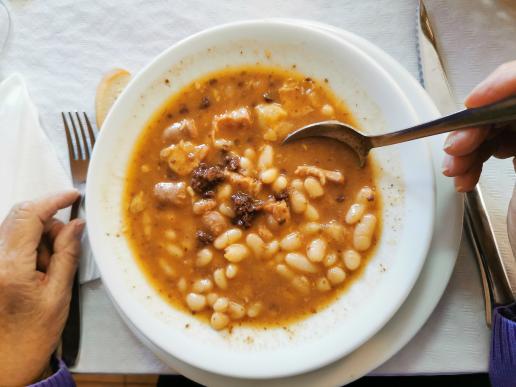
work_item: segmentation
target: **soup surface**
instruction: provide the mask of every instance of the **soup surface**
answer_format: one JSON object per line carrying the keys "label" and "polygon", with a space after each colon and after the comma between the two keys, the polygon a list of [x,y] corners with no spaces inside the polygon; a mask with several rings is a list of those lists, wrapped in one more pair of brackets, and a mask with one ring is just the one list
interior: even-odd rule
{"label": "soup surface", "polygon": [[138,140],[129,164],[123,201],[125,232],[135,256],[154,287],[173,305],[208,320],[214,329],[231,328],[234,324],[253,323],[265,326],[283,325],[315,313],[337,297],[354,278],[359,275],[378,239],[380,198],[376,188],[371,160],[361,170],[354,155],[342,145],[328,139],[308,139],[281,146],[281,140],[292,131],[311,122],[334,119],[356,125],[351,113],[330,91],[326,80],[319,82],[292,71],[255,66],[228,69],[210,75],[187,86],[171,98],[150,121]]}

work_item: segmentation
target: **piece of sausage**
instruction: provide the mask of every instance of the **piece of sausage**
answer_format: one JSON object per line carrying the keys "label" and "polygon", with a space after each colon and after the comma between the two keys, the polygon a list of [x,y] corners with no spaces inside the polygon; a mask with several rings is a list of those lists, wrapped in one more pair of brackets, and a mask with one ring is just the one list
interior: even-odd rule
{"label": "piece of sausage", "polygon": [[186,184],[183,182],[159,182],[154,187],[154,195],[158,201],[162,204],[182,205],[186,204],[188,196],[186,188]]}

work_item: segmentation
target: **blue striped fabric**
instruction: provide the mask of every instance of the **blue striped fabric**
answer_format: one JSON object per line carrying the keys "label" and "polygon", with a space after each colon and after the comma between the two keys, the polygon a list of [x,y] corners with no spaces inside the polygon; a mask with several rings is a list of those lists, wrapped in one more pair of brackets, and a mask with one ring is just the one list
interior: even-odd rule
{"label": "blue striped fabric", "polygon": [[490,379],[493,387],[516,387],[516,303],[507,306],[503,306],[496,308],[493,315],[491,352],[490,356],[489,371]]}
{"label": "blue striped fabric", "polygon": [[51,376],[46,379],[34,384],[33,384],[28,387],[77,387],[73,379],[71,374],[68,370],[65,364],[62,360],[58,361],[54,361],[57,363],[58,367],[57,371]]}

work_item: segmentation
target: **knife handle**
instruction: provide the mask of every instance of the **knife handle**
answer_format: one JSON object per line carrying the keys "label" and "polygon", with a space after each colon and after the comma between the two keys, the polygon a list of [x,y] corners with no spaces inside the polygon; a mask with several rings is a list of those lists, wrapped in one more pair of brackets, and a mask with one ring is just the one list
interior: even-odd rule
{"label": "knife handle", "polygon": [[[502,259],[499,250],[487,212],[481,191],[478,184],[473,191],[467,193],[465,203],[466,211],[466,215],[471,226],[471,236],[473,240],[473,245],[480,258],[491,297],[491,304],[493,308],[496,305],[505,305],[514,302],[514,299],[506,271],[503,265]],[[492,312],[490,307],[486,313]]]}

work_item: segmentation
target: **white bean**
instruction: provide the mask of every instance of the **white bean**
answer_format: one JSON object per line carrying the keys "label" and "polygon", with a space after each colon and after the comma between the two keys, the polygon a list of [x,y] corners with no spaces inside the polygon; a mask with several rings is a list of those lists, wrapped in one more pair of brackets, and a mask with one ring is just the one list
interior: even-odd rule
{"label": "white bean", "polygon": [[301,238],[299,233],[297,232],[292,232],[284,237],[281,241],[280,244],[281,249],[287,251],[293,251],[299,249],[301,246]]}
{"label": "white bean", "polygon": [[334,115],[334,110],[332,106],[328,104],[324,104],[321,108],[321,113],[327,117],[333,117]]}
{"label": "white bean", "polygon": [[230,279],[234,278],[237,275],[238,271],[238,266],[234,264],[231,263],[226,266],[226,270],[225,273],[227,278]]}
{"label": "white bean", "polygon": [[240,160],[240,171],[243,175],[247,176],[251,176],[254,172],[254,168],[253,164],[249,158],[245,157],[241,157]]}
{"label": "white bean", "polygon": [[268,214],[266,217],[266,219],[267,227],[273,230],[277,230],[280,226],[278,222],[276,221],[272,215],[273,214]]}
{"label": "white bean", "polygon": [[271,184],[275,181],[279,174],[279,172],[277,168],[270,168],[260,173],[260,180],[265,184]]}
{"label": "white bean", "polygon": [[290,201],[291,207],[294,213],[302,213],[306,210],[308,203],[308,202],[305,196],[301,191],[295,189],[291,191],[290,196]]}
{"label": "white bean", "polygon": [[336,221],[334,220],[333,220],[328,223],[324,225],[323,230],[324,233],[335,241],[338,242],[343,242],[344,240],[345,235],[346,231],[344,227]]}
{"label": "white bean", "polygon": [[315,178],[310,176],[305,179],[304,183],[304,187],[307,193],[310,198],[318,198],[324,195],[324,190],[319,181],[319,180]]}
{"label": "white bean", "polygon": [[174,241],[172,240],[176,240],[177,236],[177,235],[175,231],[171,229],[166,229],[164,233],[165,238]]}
{"label": "white bean", "polygon": [[229,301],[226,297],[221,297],[217,299],[213,305],[213,310],[216,312],[224,312],[228,309]]}
{"label": "white bean", "polygon": [[308,204],[304,213],[305,218],[309,221],[315,221],[319,220],[319,213],[315,207],[310,204]]}
{"label": "white bean", "polygon": [[310,290],[310,283],[306,277],[304,276],[296,276],[292,281],[292,283],[293,287],[301,293],[305,295],[309,294]]}
{"label": "white bean", "polygon": [[229,184],[224,184],[220,186],[217,192],[217,200],[219,201],[223,201],[228,200],[232,193],[232,186]]}
{"label": "white bean", "polygon": [[185,293],[187,289],[187,282],[185,278],[183,277],[182,277],[178,280],[177,285],[178,289],[181,293]]}
{"label": "white bean", "polygon": [[333,285],[337,285],[343,282],[345,282],[344,281],[346,277],[346,273],[339,267],[333,267],[327,270],[327,277],[331,284]]}
{"label": "white bean", "polygon": [[366,214],[356,226],[354,231],[353,238],[353,245],[356,251],[364,251],[370,248],[372,243],[372,239],[377,220],[375,216],[371,214]]}
{"label": "white bean", "polygon": [[307,256],[310,261],[315,262],[321,262],[325,256],[326,253],[327,243],[324,239],[320,238],[316,238],[311,241],[307,247]]}
{"label": "white bean", "polygon": [[197,253],[197,257],[195,263],[196,267],[202,267],[207,265],[211,262],[213,258],[213,254],[211,250],[208,248],[203,248]]}
{"label": "white bean", "polygon": [[288,184],[288,180],[287,179],[284,175],[281,175],[277,177],[272,186],[272,189],[276,192],[278,193],[286,189]]}
{"label": "white bean", "polygon": [[357,251],[353,250],[350,249],[343,252],[342,257],[342,258],[347,269],[351,270],[355,270],[360,266],[361,262],[361,256]]}
{"label": "white bean", "polygon": [[206,297],[207,301],[207,303],[210,307],[214,307],[213,306],[218,299],[219,297],[217,293],[211,292],[212,293],[208,293]]}
{"label": "white bean", "polygon": [[236,302],[230,301],[228,307],[228,313],[231,318],[235,319],[239,319],[243,317],[246,313],[246,311],[244,307]]}
{"label": "white bean", "polygon": [[206,297],[202,295],[195,293],[189,293],[186,297],[186,302],[188,307],[193,311],[200,311],[205,308],[206,304]]}
{"label": "white bean", "polygon": [[232,207],[227,203],[221,203],[218,208],[219,212],[223,215],[227,217],[231,218],[235,217],[235,213]]}
{"label": "white bean", "polygon": [[262,150],[257,162],[258,169],[262,171],[272,167],[273,163],[274,152],[272,146],[268,145],[265,145]]}
{"label": "white bean", "polygon": [[247,148],[246,150],[245,148],[244,155],[245,157],[251,160],[254,160],[256,157],[256,152],[251,148]]}
{"label": "white bean", "polygon": [[216,312],[212,314],[210,321],[211,326],[215,329],[218,330],[224,329],[229,323],[230,321],[229,317],[226,314],[218,312]]}
{"label": "white bean", "polygon": [[165,244],[165,249],[169,255],[170,254],[173,257],[177,259],[182,258],[184,255],[184,250],[175,244],[170,243],[166,243],[168,244]]}
{"label": "white bean", "polygon": [[249,251],[247,247],[245,245],[241,244],[232,244],[225,248],[224,258],[225,257],[229,262],[235,263],[240,262],[244,259],[249,255]]}
{"label": "white bean", "polygon": [[374,192],[370,187],[366,186],[362,187],[364,188],[361,188],[357,195],[356,200],[358,203],[365,204],[374,201]]}
{"label": "white bean", "polygon": [[283,264],[279,264],[276,266],[276,270],[278,274],[287,279],[291,279],[294,277],[294,273],[285,265]]}
{"label": "white bean", "polygon": [[302,232],[306,234],[310,235],[318,233],[321,229],[322,228],[321,224],[314,222],[307,222],[309,223],[302,224],[300,227]]}
{"label": "white bean", "polygon": [[319,291],[323,292],[328,291],[331,289],[331,285],[327,278],[321,277],[323,278],[318,278],[316,281],[316,287]]}
{"label": "white bean", "polygon": [[261,237],[258,234],[254,233],[249,233],[246,238],[246,242],[247,244],[253,252],[255,256],[259,258],[260,257],[262,256],[265,250],[265,243]]}
{"label": "white bean", "polygon": [[158,261],[159,265],[164,272],[166,276],[174,278],[177,274],[175,268],[165,259],[164,258],[160,258]]}
{"label": "white bean", "polygon": [[202,199],[193,203],[192,208],[193,213],[197,215],[200,215],[206,212],[211,210],[216,207],[216,201],[212,199]]}
{"label": "white bean", "polygon": [[305,255],[298,253],[288,253],[285,257],[285,261],[288,265],[297,270],[304,272],[310,273],[314,273],[318,272],[318,267],[308,260],[308,259]]}
{"label": "white bean", "polygon": [[213,276],[215,284],[221,289],[227,289],[228,284],[224,269],[220,268],[219,268],[214,271]]}
{"label": "white bean", "polygon": [[260,313],[263,307],[263,304],[260,302],[256,302],[254,303],[248,307],[247,313],[248,317],[249,317],[253,318],[258,316]]}
{"label": "white bean", "polygon": [[323,265],[326,267],[334,266],[338,259],[337,254],[332,252],[326,255],[323,260]]}
{"label": "white bean", "polygon": [[304,184],[302,180],[298,178],[292,180],[291,185],[292,189],[297,190],[302,192],[304,188]]}
{"label": "white bean", "polygon": [[208,278],[203,278],[205,279],[200,279],[194,282],[193,287],[192,285],[192,290],[197,293],[205,293],[210,292],[213,288],[213,282]]}
{"label": "white bean", "polygon": [[228,246],[236,242],[241,238],[243,234],[241,230],[237,228],[235,228],[227,230],[217,237],[213,243],[213,246],[217,249],[221,250],[226,248]]}
{"label": "white bean", "polygon": [[264,255],[269,258],[276,254],[279,250],[280,246],[279,242],[277,240],[273,240],[266,245]]}
{"label": "white bean", "polygon": [[365,204],[355,203],[350,206],[350,207],[346,214],[345,219],[346,223],[351,225],[356,223],[360,221],[365,211]]}

